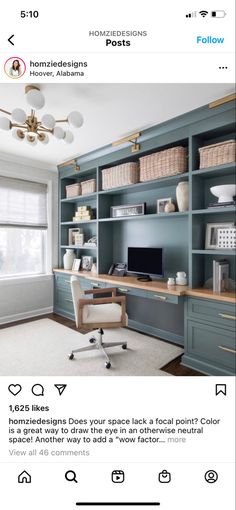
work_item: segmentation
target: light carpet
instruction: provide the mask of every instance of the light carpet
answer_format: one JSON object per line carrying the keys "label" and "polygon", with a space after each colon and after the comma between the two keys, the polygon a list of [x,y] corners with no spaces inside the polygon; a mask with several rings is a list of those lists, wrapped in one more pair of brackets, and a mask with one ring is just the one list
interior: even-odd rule
{"label": "light carpet", "polygon": [[169,374],[159,369],[183,353],[183,349],[168,343],[126,328],[105,330],[105,337],[106,341],[118,341],[122,340],[128,342],[128,347],[125,351],[120,347],[109,348],[107,351],[111,359],[112,369],[105,369],[104,359],[97,350],[76,354],[74,360],[70,361],[67,356],[73,348],[86,346],[92,333],[81,334],[48,318],[38,320],[6,328],[0,330],[0,375],[29,376],[52,376],[56,375],[67,376],[168,376]]}

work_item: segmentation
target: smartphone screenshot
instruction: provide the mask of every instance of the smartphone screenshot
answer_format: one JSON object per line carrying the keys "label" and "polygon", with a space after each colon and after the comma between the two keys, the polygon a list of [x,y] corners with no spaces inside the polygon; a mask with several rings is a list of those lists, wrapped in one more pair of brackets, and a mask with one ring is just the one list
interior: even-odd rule
{"label": "smartphone screenshot", "polygon": [[233,1],[207,0],[204,5],[194,2],[118,1],[56,2],[14,1],[1,5],[0,24],[0,461],[1,508],[5,510],[50,510],[156,508],[163,510],[235,510],[235,300],[236,196],[235,166],[236,156],[235,115],[235,6]]}

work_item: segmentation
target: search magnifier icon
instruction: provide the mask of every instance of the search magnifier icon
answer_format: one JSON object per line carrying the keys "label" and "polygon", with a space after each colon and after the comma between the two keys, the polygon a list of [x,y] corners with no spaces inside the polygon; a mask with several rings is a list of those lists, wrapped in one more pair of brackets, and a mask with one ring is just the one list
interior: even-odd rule
{"label": "search magnifier icon", "polygon": [[72,481],[76,483],[78,483],[77,478],[76,480],[76,475],[75,471],[71,470],[69,470],[65,473],[65,477],[67,481],[72,482]]}

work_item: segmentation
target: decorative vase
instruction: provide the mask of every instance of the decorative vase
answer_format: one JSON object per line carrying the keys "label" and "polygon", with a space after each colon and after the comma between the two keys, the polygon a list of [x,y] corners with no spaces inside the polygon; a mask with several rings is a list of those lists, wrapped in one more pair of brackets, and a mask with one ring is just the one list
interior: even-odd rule
{"label": "decorative vase", "polygon": [[170,202],[172,203],[168,203],[165,205],[164,212],[168,213],[175,212],[175,207],[174,203]]}
{"label": "decorative vase", "polygon": [[73,249],[66,249],[66,253],[64,254],[63,259],[64,269],[69,270],[73,269],[72,268],[75,257],[75,254]]}
{"label": "decorative vase", "polygon": [[188,210],[189,208],[189,183],[184,181],[180,182],[179,182],[176,189],[176,195],[178,208],[179,212],[184,212]]}

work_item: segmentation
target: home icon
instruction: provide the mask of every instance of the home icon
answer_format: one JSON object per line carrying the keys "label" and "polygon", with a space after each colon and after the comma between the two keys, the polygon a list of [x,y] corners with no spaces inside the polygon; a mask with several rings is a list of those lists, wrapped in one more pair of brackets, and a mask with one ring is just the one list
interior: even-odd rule
{"label": "home icon", "polygon": [[31,483],[31,475],[24,470],[18,477],[18,483]]}

